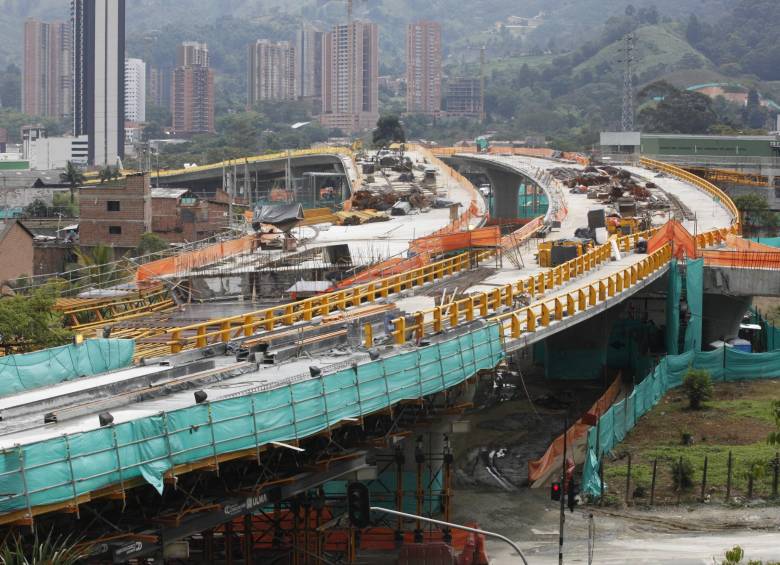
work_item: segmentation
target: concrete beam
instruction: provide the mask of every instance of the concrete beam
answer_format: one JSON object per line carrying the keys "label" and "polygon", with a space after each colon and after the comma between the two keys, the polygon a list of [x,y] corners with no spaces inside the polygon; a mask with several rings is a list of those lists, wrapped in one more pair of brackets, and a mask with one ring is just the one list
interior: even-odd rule
{"label": "concrete beam", "polygon": [[704,267],[704,289],[705,293],[735,296],[771,296],[780,297],[780,278],[776,270],[766,269],[760,269],[721,267]]}

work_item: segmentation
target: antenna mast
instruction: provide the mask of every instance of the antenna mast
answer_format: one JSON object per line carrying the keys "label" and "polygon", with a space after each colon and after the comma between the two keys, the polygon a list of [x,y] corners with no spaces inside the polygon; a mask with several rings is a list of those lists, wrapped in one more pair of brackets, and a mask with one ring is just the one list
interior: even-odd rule
{"label": "antenna mast", "polygon": [[486,49],[484,44],[481,49],[480,58],[480,119],[481,123],[485,122],[486,115],[485,110],[485,53]]}

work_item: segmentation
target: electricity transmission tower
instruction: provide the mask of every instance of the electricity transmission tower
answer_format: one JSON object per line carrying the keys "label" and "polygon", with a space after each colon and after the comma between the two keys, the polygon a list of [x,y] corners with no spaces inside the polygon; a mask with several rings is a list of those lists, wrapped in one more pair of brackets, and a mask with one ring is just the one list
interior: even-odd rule
{"label": "electricity transmission tower", "polygon": [[621,129],[625,132],[634,131],[635,106],[633,80],[633,65],[635,58],[635,36],[631,33],[625,36],[623,45],[621,49],[621,62],[624,66],[623,95]]}

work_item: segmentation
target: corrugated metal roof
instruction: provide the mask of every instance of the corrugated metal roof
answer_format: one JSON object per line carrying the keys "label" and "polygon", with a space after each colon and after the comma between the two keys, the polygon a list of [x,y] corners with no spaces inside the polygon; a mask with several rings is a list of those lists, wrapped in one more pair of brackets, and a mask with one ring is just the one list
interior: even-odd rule
{"label": "corrugated metal roof", "polygon": [[151,194],[152,198],[178,198],[182,197],[186,193],[190,192],[189,189],[171,188],[151,188]]}

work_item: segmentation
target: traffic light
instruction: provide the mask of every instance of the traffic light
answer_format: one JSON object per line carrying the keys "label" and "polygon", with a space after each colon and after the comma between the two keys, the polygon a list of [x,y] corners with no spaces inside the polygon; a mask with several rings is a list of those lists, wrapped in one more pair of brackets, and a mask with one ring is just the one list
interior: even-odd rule
{"label": "traffic light", "polygon": [[567,495],[568,507],[572,514],[577,504],[577,500],[576,498],[579,493],[579,488],[577,484],[574,480],[570,480],[569,487]]}
{"label": "traffic light", "polygon": [[551,500],[556,501],[560,501],[562,493],[562,488],[560,482],[553,482],[551,485],[551,490],[550,494]]}
{"label": "traffic light", "polygon": [[347,501],[349,521],[353,527],[361,529],[368,527],[370,523],[370,500],[368,487],[364,483],[354,482],[348,485],[347,490]]}

